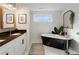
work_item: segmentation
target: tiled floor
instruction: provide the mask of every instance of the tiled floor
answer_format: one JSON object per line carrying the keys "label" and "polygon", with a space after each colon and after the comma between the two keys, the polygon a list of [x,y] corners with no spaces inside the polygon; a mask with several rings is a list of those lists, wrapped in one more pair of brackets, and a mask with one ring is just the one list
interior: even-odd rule
{"label": "tiled floor", "polygon": [[45,53],[44,54],[44,49],[43,45],[39,43],[35,43],[34,45],[33,43],[29,54],[32,55],[44,55]]}
{"label": "tiled floor", "polygon": [[[39,43],[34,43],[36,44],[33,44],[30,52],[29,55],[66,55],[65,51],[63,50],[58,49],[51,47],[46,46]],[[78,53],[70,48],[69,50],[70,54],[74,54],[72,55],[77,54],[78,54]]]}
{"label": "tiled floor", "polygon": [[[45,55],[67,55],[65,52],[65,50],[58,49],[56,48],[50,47],[43,45],[45,53]],[[77,52],[70,48],[69,51],[71,56],[72,55],[79,54]]]}

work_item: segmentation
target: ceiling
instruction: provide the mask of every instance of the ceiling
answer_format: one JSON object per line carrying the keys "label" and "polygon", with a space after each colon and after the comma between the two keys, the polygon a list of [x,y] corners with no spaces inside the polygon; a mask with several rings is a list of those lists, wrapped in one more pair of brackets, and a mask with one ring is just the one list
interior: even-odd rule
{"label": "ceiling", "polygon": [[25,7],[23,8],[29,7],[29,9],[33,11],[40,10],[61,10],[66,7],[77,7],[75,6],[79,7],[79,3],[18,3],[14,4],[11,4],[17,7],[18,9],[21,5],[21,8]]}
{"label": "ceiling", "polygon": [[79,4],[74,4],[62,3],[38,3],[34,4],[35,3],[31,4],[27,4],[31,10],[62,10],[62,8],[67,7],[72,7],[70,6],[76,7],[74,6],[79,6]]}

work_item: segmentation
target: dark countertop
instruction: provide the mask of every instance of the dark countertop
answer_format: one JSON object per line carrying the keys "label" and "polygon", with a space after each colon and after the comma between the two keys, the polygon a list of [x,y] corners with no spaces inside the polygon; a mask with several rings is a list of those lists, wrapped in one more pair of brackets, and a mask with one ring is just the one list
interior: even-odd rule
{"label": "dark countertop", "polygon": [[20,36],[26,32],[26,30],[15,30],[10,32],[12,33],[12,34],[17,33],[22,33],[19,35],[11,35],[10,37],[10,33],[8,30],[8,32],[0,33],[0,40],[5,40],[1,42],[0,41],[0,46],[1,46],[11,41]]}

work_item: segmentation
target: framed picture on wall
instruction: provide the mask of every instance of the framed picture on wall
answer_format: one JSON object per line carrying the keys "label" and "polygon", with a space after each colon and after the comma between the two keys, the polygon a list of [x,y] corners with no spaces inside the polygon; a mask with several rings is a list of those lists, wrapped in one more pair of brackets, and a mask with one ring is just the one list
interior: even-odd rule
{"label": "framed picture on wall", "polygon": [[13,24],[14,22],[13,18],[13,14],[6,14],[6,23],[9,24]]}
{"label": "framed picture on wall", "polygon": [[27,16],[27,14],[19,14],[18,19],[18,23],[21,24],[26,24]]}

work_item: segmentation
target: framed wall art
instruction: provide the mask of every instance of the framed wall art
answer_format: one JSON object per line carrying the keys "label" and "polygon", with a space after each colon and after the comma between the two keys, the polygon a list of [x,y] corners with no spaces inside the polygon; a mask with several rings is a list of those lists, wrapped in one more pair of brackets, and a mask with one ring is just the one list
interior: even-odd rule
{"label": "framed wall art", "polygon": [[26,24],[27,16],[26,14],[19,14],[18,19],[18,23],[21,24]]}
{"label": "framed wall art", "polygon": [[13,24],[14,23],[13,14],[6,14],[6,23],[9,24]]}

